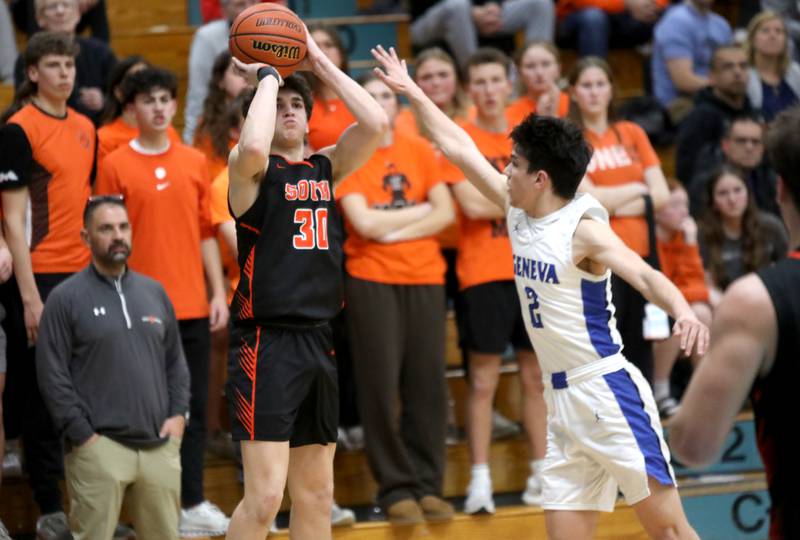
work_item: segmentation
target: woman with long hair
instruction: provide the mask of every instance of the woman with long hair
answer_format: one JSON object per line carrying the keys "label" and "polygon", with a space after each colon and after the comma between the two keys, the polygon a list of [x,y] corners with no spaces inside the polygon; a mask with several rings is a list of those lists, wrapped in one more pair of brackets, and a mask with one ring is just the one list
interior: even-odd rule
{"label": "woman with long hair", "polygon": [[519,97],[507,108],[506,115],[511,125],[515,126],[531,113],[556,117],[565,117],[569,110],[569,95],[558,87],[558,83],[561,73],[560,54],[558,49],[550,42],[538,41],[532,41],[519,50],[516,56],[516,65],[519,76]]}
{"label": "woman with long hair", "polygon": [[[614,120],[611,107],[614,94],[612,72],[606,61],[596,57],[586,57],[578,62],[569,77],[571,100],[569,117],[583,128],[585,137],[595,150],[580,189],[593,194],[609,212],[611,227],[628,247],[644,258],[656,247],[649,245],[646,196],[657,210],[669,199],[669,190],[657,156],[644,131],[634,123]],[[652,381],[653,358],[650,343],[644,339],[642,326],[646,302],[642,295],[620,278],[612,276],[612,287],[616,310],[617,327],[625,344],[626,357],[640,369],[648,380]]]}
{"label": "woman with long hair", "polygon": [[748,26],[745,48],[751,68],[750,70],[747,91],[753,109],[759,110],[766,121],[771,121],[779,112],[796,104],[800,98],[800,65],[791,59],[789,40],[785,22],[777,13],[764,11],[753,18]]}
{"label": "woman with long hair", "polygon": [[231,52],[224,51],[217,56],[214,62],[201,117],[194,135],[193,146],[206,155],[209,171],[209,176],[212,181],[227,166],[228,154],[238,140],[238,122],[232,123],[229,111],[229,106],[234,100],[247,86],[247,82],[236,70],[231,58]]}
{"label": "woman with long hair", "polygon": [[707,186],[706,208],[699,224],[699,242],[710,292],[711,305],[715,306],[721,298],[722,292],[736,279],[747,273],[756,271],[765,266],[786,256],[788,248],[788,241],[784,224],[776,217],[758,209],[747,185],[738,172],[728,167],[722,167],[713,174]]}

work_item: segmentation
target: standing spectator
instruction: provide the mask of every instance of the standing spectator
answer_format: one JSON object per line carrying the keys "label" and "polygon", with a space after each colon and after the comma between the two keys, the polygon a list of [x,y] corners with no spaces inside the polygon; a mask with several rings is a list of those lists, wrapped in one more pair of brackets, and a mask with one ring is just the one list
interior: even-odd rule
{"label": "standing spectator", "polygon": [[[110,40],[110,31],[105,4],[105,0],[78,0],[80,18],[77,28],[77,33],[81,33],[88,27],[93,38],[109,44]],[[11,4],[17,26],[29,37],[45,28],[39,21],[37,12],[39,0],[11,0]]]}
{"label": "standing spectator", "polygon": [[707,188],[706,210],[700,221],[700,247],[710,291],[710,300],[712,307],[717,307],[723,292],[733,281],[747,273],[755,271],[785,257],[788,250],[788,241],[783,223],[773,215],[758,210],[744,180],[734,171],[723,167],[713,174]]}
{"label": "standing spectator", "polygon": [[[190,420],[181,446],[182,479],[181,484],[182,509],[180,528],[181,535],[224,535],[229,521],[217,507],[204,498],[203,481],[210,353],[210,333],[227,325],[228,313],[218,248],[211,224],[209,202],[210,181],[204,156],[192,147],[170,141],[167,132],[175,112],[177,83],[172,73],[156,68],[149,68],[129,75],[123,81],[123,106],[131,106],[135,113],[140,135],[129,144],[121,146],[106,157],[98,174],[96,189],[99,194],[120,193],[124,195],[129,209],[134,235],[130,268],[162,282],[175,308],[182,343],[191,376]],[[210,286],[210,296],[206,289],[206,277]]]}
{"label": "standing spectator", "polygon": [[[88,117],[98,126],[104,103],[104,90],[109,74],[117,61],[109,45],[99,40],[75,35],[80,18],[79,0],[35,0],[36,20],[44,31],[64,33],[74,36],[79,48],[78,55],[75,60],[76,72],[75,85],[68,101],[68,105]],[[18,89],[25,79],[25,69],[24,58],[19,56],[14,69],[15,85]]]}
{"label": "standing spectator", "polygon": [[685,0],[681,4],[672,6],[655,26],[651,69],[653,92],[662,107],[670,111],[673,120],[676,124],[684,117],[691,107],[691,99],[694,94],[708,85],[713,52],[719,47],[731,43],[733,36],[729,23],[721,16],[711,11],[713,0]]}
{"label": "standing spectator", "polygon": [[741,178],[745,179],[759,209],[766,211],[779,216],[777,202],[777,178],[771,167],[764,159],[764,145],[765,125],[756,117],[748,115],[734,117],[727,128],[719,146],[707,146],[697,159],[698,169],[690,183],[690,211],[693,216],[699,217],[706,207],[707,201],[706,196],[707,186],[716,170],[722,165],[736,171]]}
{"label": "standing spectator", "polygon": [[229,106],[247,85],[246,81],[235,69],[230,52],[224,50],[217,57],[212,68],[212,74],[209,84],[207,95],[203,105],[203,112],[194,135],[194,141],[193,146],[202,152],[206,157],[209,170],[209,178],[214,179],[227,165],[228,154],[237,141],[241,119],[238,114],[231,118]]}
{"label": "standing spectator", "polygon": [[[0,327],[0,465],[2,464],[5,452],[5,432],[3,420],[3,414],[2,399],[5,386],[7,363],[6,346],[7,342],[6,335],[2,327]],[[0,283],[5,283],[11,276],[13,265],[11,254],[0,229]],[[0,519],[0,540],[11,540],[7,530]],[[6,311],[4,303],[0,302],[0,323],[6,318]],[[2,467],[0,466],[0,488],[2,485]]]}
{"label": "standing spectator", "polygon": [[0,152],[0,169],[6,178],[0,185],[2,192],[3,222],[13,262],[17,290],[13,291],[7,304],[8,358],[15,363],[14,379],[7,381],[15,414],[25,414],[21,429],[30,486],[41,514],[37,522],[37,535],[46,540],[57,539],[68,532],[59,483],[63,468],[62,450],[58,435],[42,400],[37,382],[34,346],[44,302],[54,287],[86,266],[90,255],[80,239],[83,208],[90,192],[90,179],[94,162],[95,130],[90,120],[66,106],[76,78],[75,58],[79,49],[72,35],[42,32],[32,37],[23,54],[26,67],[25,80],[10,111],[16,111],[2,128],[2,148]]}
{"label": "standing spectator", "polygon": [[540,40],[549,42],[553,40],[555,11],[552,0],[494,0],[486,1],[464,0],[441,0],[434,2],[412,2],[411,13],[413,20],[411,26],[411,39],[413,45],[423,47],[431,45],[443,39],[460,66],[464,66],[468,59],[477,51],[479,36],[484,37],[513,34],[519,31],[524,31],[526,41]]}
{"label": "standing spectator", "polygon": [[[656,238],[661,270],[680,290],[700,322],[708,326],[711,322],[712,315],[704,272],[698,244],[698,232],[696,223],[689,213],[688,195],[682,185],[676,179],[670,179],[668,183],[670,191],[669,201],[655,214],[656,224]],[[653,346],[654,364],[654,376],[653,389],[656,405],[663,420],[678,412],[679,404],[671,394],[670,385],[670,373],[680,353],[680,337],[674,335],[664,340],[655,342]],[[695,366],[701,359],[696,354],[691,357]]]}
{"label": "standing spectator", "polygon": [[[101,126],[97,131],[97,160],[98,168],[106,156],[121,145],[126,144],[138,136],[138,130],[135,115],[131,107],[125,108],[121,104],[122,98],[121,83],[128,74],[151,66],[145,59],[135,54],[119,61],[111,71],[106,89],[104,109],[100,119]],[[168,134],[171,141],[180,142],[180,136],[171,124],[168,129]]]}
{"label": "standing spectator", "polygon": [[676,141],[676,172],[679,179],[688,187],[698,164],[697,157],[707,146],[715,146],[719,144],[726,126],[734,117],[744,114],[752,114],[752,108],[746,92],[747,82],[747,60],[744,50],[737,46],[723,46],[714,51],[711,61],[711,71],[709,75],[710,86],[698,92],[694,99],[694,107],[681,124]]}
{"label": "standing spectator", "polygon": [[771,121],[779,112],[796,104],[800,95],[800,65],[791,59],[789,41],[786,29],[786,22],[774,12],[763,12],[750,20],[745,47],[750,67],[747,91],[751,104],[755,110],[759,111],[767,122]]}
{"label": "standing spectator", "polygon": [[[569,78],[573,105],[570,110],[570,117],[583,127],[585,137],[595,150],[580,189],[591,193],[609,211],[611,227],[627,246],[645,259],[655,247],[648,244],[648,218],[645,196],[650,197],[653,207],[657,210],[668,201],[669,191],[657,156],[644,131],[636,124],[625,121],[615,121],[611,115],[611,107],[613,96],[613,81],[610,68],[604,60],[588,56],[577,63]],[[625,344],[626,357],[641,370],[647,380],[652,382],[652,347],[644,338],[642,329],[646,300],[638,291],[617,275],[612,275],[611,282],[616,309],[615,315],[618,329]]]}
{"label": "standing spectator", "polygon": [[605,58],[610,47],[630,48],[651,41],[655,24],[664,9],[668,4],[668,0],[557,0],[558,25],[557,40],[560,46],[576,46],[580,57],[593,56]]}
{"label": "standing spectator", "polygon": [[553,44],[546,42],[530,42],[518,52],[516,65],[521,87],[520,97],[507,108],[506,115],[511,127],[518,125],[527,116],[533,113],[556,117],[565,117],[569,110],[569,94],[560,90],[558,84],[561,74],[560,54],[558,50]]}
{"label": "standing spectator", "polygon": [[[499,379],[502,356],[510,343],[515,349],[523,397],[522,412],[529,447],[530,473],[523,497],[525,504],[538,504],[541,496],[541,473],[545,451],[546,416],[541,373],[537,359],[525,329],[515,287],[511,251],[504,211],[481,194],[462,174],[453,182],[452,191],[463,213],[460,225],[456,267],[463,305],[464,348],[467,352],[467,363],[469,382],[466,414],[471,466],[471,477],[464,508],[465,513],[495,512],[489,463],[492,426],[492,406]],[[509,135],[511,129],[504,112],[512,90],[509,74],[511,66],[508,57],[497,49],[484,48],[478,50],[467,62],[468,93],[476,106],[476,118],[460,124],[472,139],[483,156],[500,172],[511,162],[512,144]]]}
{"label": "standing spectator", "polygon": [[256,4],[259,0],[221,0],[223,18],[206,23],[195,32],[191,45],[188,63],[188,84],[184,114],[184,126],[183,139],[186,144],[191,144],[194,140],[194,133],[201,115],[204,101],[206,97],[214,61],[221,52],[228,49],[228,40],[230,24],[245,9]]}
{"label": "standing spectator", "polygon": [[0,2],[0,83],[5,83],[13,81],[13,73],[14,63],[18,55],[14,29],[12,25],[8,5],[4,2]]}
{"label": "standing spectator", "polygon": [[113,536],[124,497],[139,540],[178,540],[178,520],[180,505],[180,473],[179,450],[189,403],[189,375],[181,347],[178,325],[171,303],[160,283],[128,269],[126,263],[131,251],[131,228],[121,196],[103,196],[89,199],[84,214],[84,228],[80,236],[92,253],[92,264],[55,288],[46,302],[37,343],[37,371],[42,395],[66,444],[65,470],[70,502],[70,528],[76,540],[107,540]]}
{"label": "standing spectator", "polygon": [[[445,326],[444,264],[435,235],[455,219],[448,187],[442,182],[436,159],[427,140],[393,130],[386,133],[380,145],[368,162],[338,185],[336,195],[345,214],[348,233],[344,248],[346,257],[346,296],[351,344],[366,451],[371,470],[378,483],[378,504],[384,508],[390,521],[398,523],[422,522],[423,517],[436,521],[450,519],[454,508],[441,498],[444,478],[447,399],[444,358]],[[391,125],[400,105],[394,93],[373,74],[359,81],[386,112]]]}

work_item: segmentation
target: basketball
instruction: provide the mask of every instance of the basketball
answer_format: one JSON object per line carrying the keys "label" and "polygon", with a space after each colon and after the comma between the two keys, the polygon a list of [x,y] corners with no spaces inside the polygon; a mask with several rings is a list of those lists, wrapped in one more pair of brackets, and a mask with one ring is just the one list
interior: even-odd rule
{"label": "basketball", "polygon": [[306,55],[306,30],[301,20],[293,11],[279,4],[260,3],[242,11],[232,24],[229,36],[229,48],[232,55],[245,63],[264,63],[275,67],[282,77],[286,77],[295,71]]}

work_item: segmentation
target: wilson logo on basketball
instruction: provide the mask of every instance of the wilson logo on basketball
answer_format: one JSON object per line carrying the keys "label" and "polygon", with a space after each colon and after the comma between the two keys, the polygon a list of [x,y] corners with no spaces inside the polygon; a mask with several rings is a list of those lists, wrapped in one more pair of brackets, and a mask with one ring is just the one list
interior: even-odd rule
{"label": "wilson logo on basketball", "polygon": [[284,27],[297,32],[302,32],[302,26],[293,21],[279,18],[271,17],[263,18],[257,19],[255,27],[268,26],[273,26]]}
{"label": "wilson logo on basketball", "polygon": [[300,46],[290,46],[283,44],[272,43],[255,40],[252,40],[254,49],[267,52],[272,52],[277,58],[298,59],[300,58]]}

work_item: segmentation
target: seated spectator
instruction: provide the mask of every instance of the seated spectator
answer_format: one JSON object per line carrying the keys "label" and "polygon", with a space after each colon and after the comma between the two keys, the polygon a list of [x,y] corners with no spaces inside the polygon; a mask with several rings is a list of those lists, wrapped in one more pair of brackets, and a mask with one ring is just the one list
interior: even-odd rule
{"label": "seated spectator", "polygon": [[761,0],[761,9],[776,13],[785,23],[788,35],[792,42],[793,56],[796,60],[800,55],[800,6],[795,0]]}
{"label": "seated spectator", "polygon": [[[688,196],[682,185],[676,179],[669,179],[670,199],[655,215],[656,225],[656,238],[661,270],[679,289],[700,321],[709,327],[712,317],[708,288],[705,282],[703,266],[698,245],[697,226],[694,220],[689,214]],[[670,373],[680,353],[680,337],[674,335],[664,340],[653,343],[654,367],[653,391],[661,418],[668,418],[677,412],[679,405],[670,392]],[[696,354],[692,356],[693,364],[699,363],[700,359]]]}
{"label": "seated spectator", "polygon": [[212,73],[206,98],[203,107],[203,112],[194,136],[194,146],[206,155],[209,172],[209,178],[214,179],[227,165],[228,154],[236,143],[241,119],[239,114],[231,116],[229,106],[247,85],[246,80],[235,69],[230,52],[224,50],[217,57],[212,68]]}
{"label": "seated spectator", "polygon": [[[650,143],[645,132],[636,124],[626,121],[614,121],[609,112],[613,97],[613,79],[609,65],[601,58],[587,57],[578,62],[569,77],[571,96],[573,100],[570,110],[570,118],[583,127],[585,137],[595,150],[579,189],[591,193],[609,211],[611,227],[626,245],[642,257],[647,258],[655,247],[650,245],[648,237],[648,214],[645,196],[649,196],[656,211],[668,201],[669,193],[657,154]],[[639,292],[618,276],[613,275],[611,279],[617,327],[625,344],[626,357],[641,370],[647,381],[653,381],[652,347],[644,337],[642,329],[646,300]]]}
{"label": "seated spectator", "polygon": [[653,92],[662,107],[670,111],[674,123],[679,123],[691,107],[691,100],[695,93],[708,86],[713,53],[717,48],[731,43],[733,37],[730,25],[723,17],[711,11],[713,0],[685,0],[682,4],[672,6],[655,26],[651,70]]}
{"label": "seated spectator", "polygon": [[36,350],[36,362],[40,390],[55,423],[65,440],[65,475],[70,501],[69,528],[78,539],[111,539],[125,498],[139,540],[178,540],[181,472],[179,450],[189,408],[189,373],[181,346],[179,330],[172,305],[160,283],[128,269],[126,263],[131,251],[131,230],[127,212],[120,196],[90,198],[84,213],[83,241],[91,250],[92,264],[54,288],[43,310]]}
{"label": "seated spectator", "polygon": [[[74,37],[79,47],[79,53],[75,60],[76,78],[73,91],[67,103],[71,107],[87,116],[97,125],[104,105],[104,90],[109,75],[116,62],[116,58],[107,44],[94,38],[86,38],[78,35]],[[36,21],[44,31],[66,33],[74,36],[80,19],[79,0],[36,0]],[[18,56],[14,70],[15,88],[23,84],[25,67],[22,56]]]}
{"label": "seated spectator", "polygon": [[770,122],[779,112],[796,104],[800,95],[800,65],[791,59],[789,42],[786,31],[786,23],[774,12],[763,12],[752,19],[749,26],[745,46],[750,66],[750,70],[747,91],[752,107],[762,115],[766,122]]}
{"label": "seated spectator", "polygon": [[553,41],[555,11],[552,0],[440,0],[435,2],[429,1],[411,1],[411,41],[414,46],[427,47],[443,40],[454,56],[459,66],[464,66],[466,62],[478,48],[479,44],[478,38],[499,35],[512,35],[519,31],[524,31],[526,41]]}
{"label": "seated spectator", "polygon": [[699,217],[706,207],[706,193],[707,185],[715,171],[722,165],[736,171],[746,181],[758,208],[780,217],[777,201],[777,179],[775,173],[764,158],[764,144],[765,126],[759,119],[748,115],[733,118],[728,126],[719,146],[707,146],[697,159],[698,169],[689,185],[690,197],[690,211],[693,216]]}
{"label": "seated spectator", "polygon": [[[131,108],[124,108],[121,102],[123,98],[121,88],[122,82],[127,75],[151,66],[143,57],[136,55],[125,58],[118,62],[110,73],[105,98],[105,105],[100,120],[101,126],[97,131],[97,160],[98,166],[106,156],[121,145],[126,144],[137,137],[139,133],[134,112]],[[168,134],[171,141],[180,142],[180,136],[171,124],[168,129]]]}
{"label": "seated spectator", "polygon": [[[106,11],[105,0],[78,0],[80,18],[77,28],[77,33],[82,34],[88,27],[92,37],[108,44],[110,40],[110,30]],[[16,26],[29,37],[44,28],[38,19],[37,10],[38,0],[11,0],[11,4],[14,15]]]}
{"label": "seated spectator", "polygon": [[194,133],[202,113],[203,104],[206,97],[214,61],[222,51],[228,50],[228,40],[230,24],[244,9],[256,4],[258,0],[221,0],[222,11],[224,18],[212,21],[202,26],[196,31],[192,40],[188,64],[188,84],[184,114],[184,124],[183,139],[186,144],[191,144],[194,140]]}
{"label": "seated spectator", "polygon": [[516,65],[520,84],[520,96],[506,109],[506,115],[511,127],[518,125],[525,117],[532,113],[556,117],[565,117],[569,110],[569,94],[560,90],[558,83],[561,76],[560,54],[558,49],[550,43],[544,42],[530,42],[518,52]]}
{"label": "seated spectator", "polygon": [[786,256],[788,248],[788,241],[785,227],[779,219],[772,215],[757,209],[746,183],[735,171],[723,167],[713,174],[707,188],[707,202],[705,211],[699,223],[700,229],[699,242],[710,293],[709,299],[713,308],[717,305],[723,292],[732,282],[746,273],[755,271]]}
{"label": "seated spectator", "polygon": [[8,83],[13,81],[13,73],[14,63],[18,55],[14,29],[11,23],[11,17],[8,9],[8,5],[4,2],[0,2],[0,84]]}
{"label": "seated spectator", "polygon": [[746,93],[747,79],[747,60],[744,50],[737,46],[723,46],[713,52],[709,77],[710,86],[698,92],[694,99],[694,107],[681,124],[676,141],[676,172],[679,179],[688,187],[698,164],[697,158],[707,146],[718,146],[726,126],[734,117],[744,114],[752,114],[752,108]]}
{"label": "seated spectator", "polygon": [[594,56],[605,58],[610,47],[633,47],[651,41],[654,25],[669,2],[665,0],[557,0],[558,25],[557,40],[560,47],[576,47],[580,56]]}

